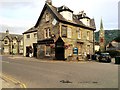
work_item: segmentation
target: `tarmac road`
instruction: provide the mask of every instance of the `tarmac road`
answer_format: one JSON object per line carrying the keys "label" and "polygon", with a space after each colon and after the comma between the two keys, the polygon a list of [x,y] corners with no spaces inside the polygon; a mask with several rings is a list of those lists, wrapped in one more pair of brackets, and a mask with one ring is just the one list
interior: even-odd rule
{"label": "tarmac road", "polygon": [[38,60],[33,58],[18,56],[3,56],[2,61],[2,71],[3,73],[16,79],[25,84],[27,88],[118,88],[118,65],[116,65],[113,63],[108,63],[90,62],[74,62],[54,61]]}

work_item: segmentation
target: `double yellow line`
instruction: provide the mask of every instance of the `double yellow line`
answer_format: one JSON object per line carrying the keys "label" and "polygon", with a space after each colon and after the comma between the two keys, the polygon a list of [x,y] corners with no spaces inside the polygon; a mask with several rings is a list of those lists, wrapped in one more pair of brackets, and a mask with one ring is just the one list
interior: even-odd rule
{"label": "double yellow line", "polygon": [[2,78],[6,80],[8,80],[17,85],[20,85],[21,88],[27,88],[25,84],[20,82],[21,81],[14,79],[16,78],[12,78],[12,77],[5,74],[2,74]]}

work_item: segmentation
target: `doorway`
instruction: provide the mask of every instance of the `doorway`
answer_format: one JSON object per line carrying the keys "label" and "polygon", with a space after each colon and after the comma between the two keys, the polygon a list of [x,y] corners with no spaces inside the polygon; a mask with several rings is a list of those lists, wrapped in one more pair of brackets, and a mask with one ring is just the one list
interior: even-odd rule
{"label": "doorway", "polygon": [[33,43],[33,57],[37,57],[37,43]]}
{"label": "doorway", "polygon": [[64,41],[59,37],[55,44],[55,58],[58,60],[64,60],[65,59],[64,56],[65,49],[64,48]]}
{"label": "doorway", "polygon": [[26,47],[26,57],[29,57],[29,47]]}

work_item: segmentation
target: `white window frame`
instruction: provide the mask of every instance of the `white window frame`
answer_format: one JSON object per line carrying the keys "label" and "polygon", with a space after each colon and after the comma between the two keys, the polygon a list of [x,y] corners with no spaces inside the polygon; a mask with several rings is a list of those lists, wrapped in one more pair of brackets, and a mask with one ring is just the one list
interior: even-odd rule
{"label": "white window frame", "polygon": [[46,38],[50,38],[50,28],[48,28],[44,30],[44,37]]}
{"label": "white window frame", "polygon": [[72,38],[72,28],[68,27],[67,30],[67,38]]}
{"label": "white window frame", "polygon": [[67,26],[63,25],[62,25],[61,29],[61,33],[62,37],[65,37],[66,39],[67,35]]}
{"label": "white window frame", "polygon": [[87,40],[90,40],[90,31],[87,31]]}

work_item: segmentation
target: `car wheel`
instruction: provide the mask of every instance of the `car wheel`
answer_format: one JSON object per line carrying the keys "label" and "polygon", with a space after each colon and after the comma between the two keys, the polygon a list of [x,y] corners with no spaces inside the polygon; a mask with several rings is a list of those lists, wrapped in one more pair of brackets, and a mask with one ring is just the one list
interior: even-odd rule
{"label": "car wheel", "polygon": [[108,63],[112,62],[110,61],[112,60],[107,60]]}
{"label": "car wheel", "polygon": [[99,62],[101,62],[101,59],[99,59]]}

